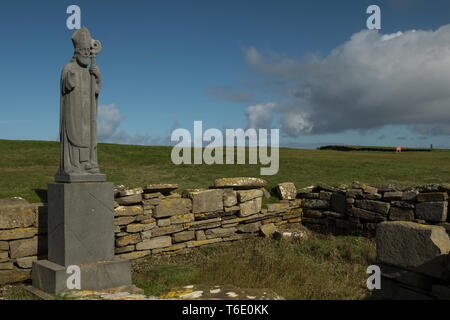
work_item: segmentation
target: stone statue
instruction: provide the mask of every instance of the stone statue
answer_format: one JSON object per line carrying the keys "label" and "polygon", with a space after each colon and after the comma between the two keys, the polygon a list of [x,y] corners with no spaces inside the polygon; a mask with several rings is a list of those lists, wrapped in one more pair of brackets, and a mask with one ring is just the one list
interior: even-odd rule
{"label": "stone statue", "polygon": [[[71,60],[62,70],[60,85],[60,134],[61,152],[60,167],[55,177],[55,182],[75,182],[106,181],[106,176],[99,173],[97,157],[97,119],[98,97],[101,87],[101,78],[100,71],[96,64],[96,56],[101,50],[100,42],[91,38],[89,31],[84,27],[73,33],[72,38],[75,52]],[[91,55],[91,64],[88,69],[90,57]]]}

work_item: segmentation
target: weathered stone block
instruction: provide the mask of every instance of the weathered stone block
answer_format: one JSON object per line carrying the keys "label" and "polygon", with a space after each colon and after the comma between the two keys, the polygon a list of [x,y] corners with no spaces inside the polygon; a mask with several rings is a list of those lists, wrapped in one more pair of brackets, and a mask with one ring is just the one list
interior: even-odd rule
{"label": "weathered stone block", "polygon": [[448,260],[448,253],[450,250],[450,240],[443,227],[423,225],[411,222],[382,222],[377,226],[376,237],[376,243],[377,261],[417,272],[436,278],[445,280],[449,279]]}
{"label": "weathered stone block", "polygon": [[120,237],[116,238],[115,243],[117,247],[123,247],[128,245],[135,244],[141,241],[141,237],[139,233],[135,233],[133,234],[127,235]]}
{"label": "weathered stone block", "polygon": [[145,240],[141,242],[136,245],[136,250],[148,250],[165,247],[172,245],[172,238],[169,236],[159,236],[161,237],[157,237],[150,239]]}
{"label": "weathered stone block", "polygon": [[133,233],[139,232],[144,230],[144,225],[142,224],[128,224],[126,228],[126,232]]}
{"label": "weathered stone block", "polygon": [[447,220],[447,210],[448,202],[444,201],[438,202],[427,202],[417,203],[415,212],[416,214],[416,218],[421,219],[428,221],[435,222],[443,222]]}
{"label": "weathered stone block", "polygon": [[46,253],[47,249],[47,241],[46,237],[42,236],[32,238],[20,240],[10,241],[10,257],[14,259],[27,256],[32,256],[40,254]]}
{"label": "weathered stone block", "polygon": [[304,199],[302,202],[302,206],[303,208],[312,209],[325,209],[329,208],[330,201],[319,199]]}
{"label": "weathered stone block", "polygon": [[209,190],[195,191],[189,192],[188,196],[192,201],[192,213],[200,213],[218,211],[223,211],[223,190],[219,189],[211,189]]}
{"label": "weathered stone block", "polygon": [[262,235],[266,237],[271,237],[277,230],[276,226],[272,223],[267,223],[269,224],[264,224],[260,226],[260,230]]}
{"label": "weathered stone block", "polygon": [[183,232],[176,233],[172,235],[172,239],[174,243],[183,242],[195,239],[195,232],[193,231],[181,231]]}
{"label": "weathered stone block", "polygon": [[261,227],[261,222],[257,221],[259,222],[250,223],[242,225],[240,225],[237,227],[237,231],[244,233],[256,232],[259,231],[260,225]]}
{"label": "weathered stone block", "polygon": [[277,185],[276,189],[280,199],[284,200],[288,200],[295,199],[297,195],[297,190],[293,182],[285,182],[285,183],[281,183]]}
{"label": "weathered stone block", "polygon": [[3,204],[3,206],[0,206],[0,229],[25,228],[33,225],[35,221],[35,213],[33,205],[25,204],[18,206]]}
{"label": "weathered stone block", "polygon": [[18,258],[16,259],[16,263],[19,267],[24,269],[28,269],[32,268],[32,265],[33,261],[37,261],[37,256],[32,256],[30,257],[26,257]]}
{"label": "weathered stone block", "polygon": [[403,192],[399,191],[392,191],[390,192],[385,192],[383,196],[383,200],[384,199],[387,201],[398,200],[402,200],[403,196]]}
{"label": "weathered stone block", "polygon": [[344,213],[345,212],[346,204],[346,195],[342,193],[334,193],[331,197],[331,206],[332,210],[340,213]]}
{"label": "weathered stone block", "polygon": [[268,213],[278,213],[283,212],[289,209],[289,203],[283,202],[276,202],[278,203],[273,203],[267,204],[267,209]]}
{"label": "weathered stone block", "polygon": [[31,273],[29,270],[22,270],[14,269],[12,270],[0,270],[0,285],[11,283],[21,282],[30,279]]}
{"label": "weathered stone block", "polygon": [[0,230],[0,240],[11,240],[28,238],[32,237],[37,234],[38,230],[38,229],[33,227],[30,227],[26,228],[18,228],[6,230]]}
{"label": "weathered stone block", "polygon": [[142,203],[142,194],[136,194],[132,195],[118,198],[115,200],[118,204],[123,206],[128,205],[138,204]]}
{"label": "weathered stone block", "polygon": [[194,221],[195,217],[193,213],[187,213],[189,214],[171,216],[170,219],[170,224],[180,224],[189,223]]}
{"label": "weathered stone block", "polygon": [[257,198],[261,197],[262,199],[263,193],[260,189],[252,189],[250,190],[243,190],[237,191],[237,196],[239,203],[241,203]]}
{"label": "weathered stone block", "polygon": [[389,219],[391,220],[404,221],[410,221],[414,220],[414,211],[410,209],[401,208],[397,207],[391,207],[389,213]]}
{"label": "weathered stone block", "polygon": [[258,178],[240,177],[236,177],[238,178],[223,178],[215,179],[214,184],[216,188],[224,188],[243,189],[247,189],[265,187],[267,183],[264,179]]}
{"label": "weathered stone block", "polygon": [[262,201],[262,197],[259,197],[243,203],[240,203],[240,210],[239,215],[243,217],[244,217],[257,213],[261,211]]}
{"label": "weathered stone block", "polygon": [[235,233],[238,230],[234,227],[229,227],[231,228],[219,228],[209,229],[205,231],[205,236],[206,234],[207,239],[228,236]]}
{"label": "weathered stone block", "polygon": [[377,212],[370,211],[355,207],[351,207],[350,210],[350,215],[367,220],[372,221],[379,222],[387,220],[386,216],[383,215]]}
{"label": "weathered stone block", "polygon": [[177,198],[175,199],[166,199],[162,200],[160,204],[154,208],[153,216],[156,218],[170,217],[170,216],[186,214],[191,210],[192,206],[191,199]]}
{"label": "weathered stone block", "polygon": [[132,205],[130,206],[120,206],[115,208],[114,211],[114,215],[117,216],[133,216],[142,215],[143,213],[143,207],[138,205]]}
{"label": "weathered stone block", "polygon": [[127,225],[131,223],[137,219],[133,216],[119,216],[121,217],[114,218],[114,226],[120,226]]}
{"label": "weathered stone block", "polygon": [[224,189],[223,192],[223,205],[226,207],[231,207],[236,205],[237,203],[237,192],[232,189]]}
{"label": "weathered stone block", "polygon": [[444,201],[448,200],[448,194],[445,192],[434,192],[430,193],[421,193],[417,195],[417,201],[420,202],[433,202]]}
{"label": "weathered stone block", "polygon": [[355,202],[355,206],[369,211],[372,211],[380,213],[384,215],[387,215],[390,207],[390,204],[385,202],[369,200],[356,200]]}

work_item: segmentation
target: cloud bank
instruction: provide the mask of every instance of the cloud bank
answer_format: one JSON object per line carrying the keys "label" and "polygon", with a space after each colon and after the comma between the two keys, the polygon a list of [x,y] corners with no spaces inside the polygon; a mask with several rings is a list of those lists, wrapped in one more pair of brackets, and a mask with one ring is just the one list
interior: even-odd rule
{"label": "cloud bank", "polygon": [[119,130],[120,125],[124,119],[119,110],[114,104],[109,105],[100,105],[98,108],[98,141],[122,144],[143,145],[169,145],[169,138],[153,137],[147,134],[136,133],[135,135],[130,135],[124,129]]}
{"label": "cloud bank", "polygon": [[282,84],[278,89],[279,101],[249,106],[246,110],[248,127],[259,128],[273,127],[277,118],[284,134],[293,137],[310,134],[340,133],[350,130],[366,131],[381,128],[387,125],[407,125],[414,131],[423,135],[450,135],[450,24],[433,31],[419,31],[413,30],[384,35],[374,30],[364,30],[352,35],[349,40],[333,50],[324,59],[312,54],[301,61],[278,55],[266,57],[253,47],[244,49],[244,58],[248,65],[265,76]]}

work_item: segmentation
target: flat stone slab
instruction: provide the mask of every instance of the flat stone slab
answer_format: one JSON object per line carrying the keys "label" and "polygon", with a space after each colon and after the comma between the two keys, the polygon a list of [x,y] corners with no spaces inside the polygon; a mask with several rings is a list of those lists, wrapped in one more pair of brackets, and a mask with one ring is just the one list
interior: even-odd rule
{"label": "flat stone slab", "polygon": [[377,261],[382,263],[417,272],[439,279],[447,280],[450,279],[450,270],[448,270],[449,256],[447,255],[450,251],[450,240],[444,228],[440,226],[425,225],[411,222],[405,222],[394,221],[390,222],[383,222],[377,225],[376,234],[376,245]]}
{"label": "flat stone slab", "polygon": [[231,285],[210,286],[206,285],[189,285],[179,288],[173,289],[161,295],[159,298],[164,299],[191,300],[195,299],[206,300],[283,300],[285,299],[271,290],[267,289],[251,288],[241,288]]}
{"label": "flat stone slab", "polygon": [[233,178],[221,178],[215,179],[214,184],[215,188],[224,188],[243,189],[247,189],[264,187],[267,185],[267,181],[263,179],[259,178],[243,177],[237,177]]}
{"label": "flat stone slab", "polygon": [[[77,265],[80,269],[80,278],[81,290],[101,290],[118,287],[126,285],[131,285],[131,264],[129,260],[115,258],[111,260]],[[45,260],[33,261],[32,276],[32,283],[34,287],[47,293],[56,294],[70,290],[67,287],[67,278],[73,274],[67,274],[67,268],[61,265]]]}
{"label": "flat stone slab", "polygon": [[161,192],[169,192],[177,189],[178,188],[178,184],[150,184],[144,187],[144,192],[148,193]]}

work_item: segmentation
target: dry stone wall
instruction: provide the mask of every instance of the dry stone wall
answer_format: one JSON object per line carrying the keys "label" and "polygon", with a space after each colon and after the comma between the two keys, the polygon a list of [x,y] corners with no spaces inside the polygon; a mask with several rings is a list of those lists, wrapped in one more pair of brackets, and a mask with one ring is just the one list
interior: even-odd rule
{"label": "dry stone wall", "polygon": [[[177,184],[153,184],[140,188],[128,188],[124,186],[115,186],[114,195],[115,253],[119,258],[134,259],[157,254],[172,254],[186,251],[196,247],[260,236],[277,235],[277,230],[297,227],[301,224],[314,231],[337,234],[347,234],[374,236],[378,225],[386,221],[407,221],[439,227],[449,233],[450,225],[447,212],[450,187],[446,185],[429,185],[403,189],[392,185],[366,185],[355,181],[351,187],[342,185],[338,188],[323,184],[299,189],[291,182],[279,183],[271,192],[279,197],[278,202],[263,204],[263,199],[271,197],[264,180],[257,178],[222,178],[214,180],[214,185],[208,189],[195,189],[179,192]],[[42,203],[29,204],[21,198],[0,199],[0,284],[22,281],[30,278],[32,261],[45,258],[47,247],[47,205]],[[286,232],[280,236],[297,234]]]}
{"label": "dry stone wall", "polygon": [[410,221],[418,223],[441,226],[450,234],[450,221],[447,213],[450,185],[446,184],[440,185],[433,184],[415,187],[401,188],[390,184],[368,185],[354,181],[351,187],[343,186],[336,188],[323,184],[304,188],[297,190],[297,198],[301,199],[301,209],[303,207],[302,224],[311,229],[321,232],[337,234],[351,234],[375,237],[377,223],[388,221]]}

